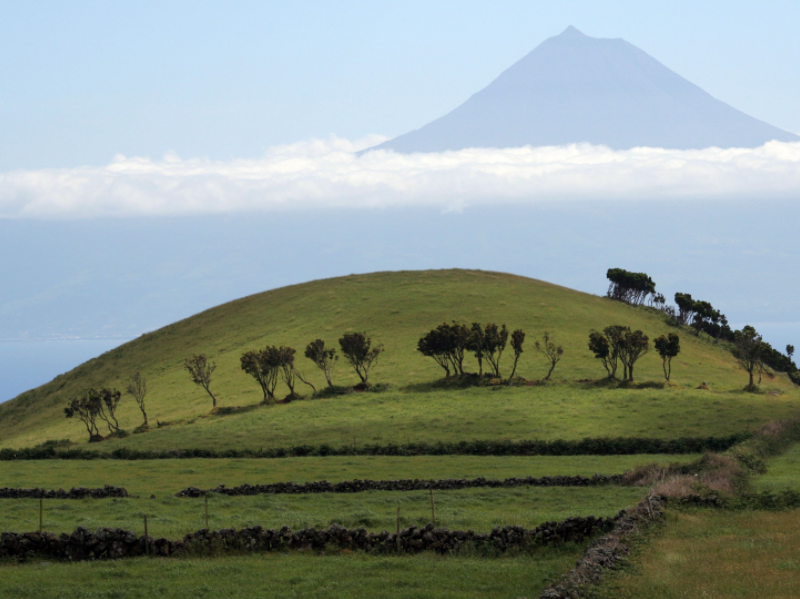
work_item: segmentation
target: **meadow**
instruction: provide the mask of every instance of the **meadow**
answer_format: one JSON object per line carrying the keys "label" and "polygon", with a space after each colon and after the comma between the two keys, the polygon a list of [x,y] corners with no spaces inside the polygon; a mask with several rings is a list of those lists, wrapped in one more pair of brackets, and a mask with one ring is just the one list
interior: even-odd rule
{"label": "meadow", "polygon": [[547,584],[571,566],[581,553],[583,546],[570,544],[556,549],[549,549],[521,555],[496,558],[438,556],[433,554],[399,557],[379,557],[355,553],[320,556],[297,554],[263,554],[209,558],[163,559],[140,558],[115,562],[0,564],[0,596],[22,599],[61,599],[67,588],[70,599],[147,599],[167,596],[178,599],[259,597],[286,598],[351,599],[355,597],[384,597],[392,599],[453,599],[457,598],[504,599],[511,597],[536,597]]}
{"label": "meadow", "polygon": [[[134,340],[0,406],[0,448],[31,447],[50,440],[62,447],[98,450],[254,449],[328,444],[332,446],[539,439],[721,437],[754,430],[770,420],[800,417],[800,393],[784,374],[766,371],[759,393],[743,392],[748,377],[736,365],[726,344],[669,325],[663,313],[509,274],[453,270],[370,274],[318,281],[259,294],[217,307]],[[69,587],[71,597],[233,597],[267,594],[271,597],[533,597],[574,565],[584,546],[569,544],[491,558],[468,554],[383,557],[346,552],[227,555],[66,564],[36,560],[0,563],[0,596],[58,598]],[[205,500],[174,497],[184,487],[360,479],[455,478],[619,474],[645,464],[686,463],[697,455],[645,455],[537,457],[448,455],[396,457],[378,456],[303,457],[266,459],[54,460],[0,462],[0,486],[53,488],[123,486],[136,498],[43,501],[44,530],[67,533],[76,528],[122,527],[140,533],[147,515],[150,535],[177,538],[205,526]],[[775,572],[772,596],[782,596],[784,581],[796,575],[796,543],[783,534],[798,512],[668,511],[667,522],[640,542],[634,564],[596,591],[606,597],[679,597],[707,588],[708,597],[723,596],[757,580],[760,571]],[[325,528],[333,523],[375,531],[395,529],[399,507],[401,526],[423,526],[432,520],[429,492],[374,491],[352,494],[265,495],[237,497],[209,494],[209,527]],[[641,501],[649,489],[611,485],[585,488],[535,487],[435,491],[436,524],[447,528],[487,532],[496,526],[520,525],[528,528],[575,516],[610,516]],[[320,337],[333,346],[342,332],[365,331],[386,348],[369,379],[383,390],[321,397],[300,386],[305,399],[262,406],[259,386],[239,368],[242,352],[270,345],[290,345],[298,349],[298,365],[318,390],[324,387],[323,375],[301,356],[306,343]],[[517,373],[526,379],[521,386],[462,387],[441,379],[443,371],[415,350],[420,336],[441,322],[502,322],[529,334]],[[124,388],[127,377],[138,370],[147,377],[150,431],[88,444],[85,428],[62,413],[67,399],[91,386]],[[678,331],[682,350],[673,363],[673,380],[665,383],[660,359],[652,349],[636,364],[637,381],[624,384],[604,381],[605,371],[587,347],[588,332],[616,323],[642,330],[651,338]],[[800,459],[797,448],[769,461],[767,474],[754,480],[753,489],[781,490],[796,484]],[[0,500],[0,530],[30,531],[38,529],[39,500]],[[222,409],[212,413],[210,400],[182,368],[184,357],[203,352],[217,363],[212,385]],[[552,381],[543,382],[546,364],[533,345],[548,330],[565,349]],[[141,415],[127,396],[119,411],[121,426],[130,432],[141,423]],[[353,386],[358,380],[341,359],[333,374],[337,385]],[[749,566],[719,582],[701,581],[703,572],[728,572],[738,560]],[[502,367],[508,372],[512,361],[506,353]]]}
{"label": "meadow", "polygon": [[242,484],[265,484],[275,482],[305,482],[323,480],[334,482],[357,479],[383,480],[425,478],[504,478],[528,476],[583,476],[620,474],[642,464],[664,464],[688,462],[696,458],[694,454],[676,455],[560,456],[519,457],[515,456],[423,456],[401,457],[379,456],[315,457],[269,459],[185,459],[142,461],[106,460],[101,461],[57,460],[0,462],[0,487],[41,488],[101,487],[105,484],[124,487],[133,495],[173,495],[182,489],[191,486],[210,488],[223,484],[232,487]]}
{"label": "meadow", "polygon": [[[637,385],[625,390],[591,384],[606,374],[587,346],[588,332],[616,323],[642,329],[650,338],[676,331],[657,310],[629,305],[523,277],[479,271],[438,271],[378,273],[317,281],[266,292],[225,304],[136,339],[0,406],[0,446],[16,448],[64,438],[85,445],[88,438],[81,424],[63,417],[67,399],[90,386],[124,388],[127,377],[137,370],[148,378],[148,413],[153,431],[123,439],[110,439],[96,446],[103,451],[123,447],[170,449],[202,446],[250,448],[293,445],[313,439],[315,443],[360,443],[480,439],[581,438],[587,436],[661,436],[733,434],[772,419],[798,413],[798,393],[785,375],[768,372],[760,395],[741,392],[747,380],[724,345],[681,328],[681,353],[673,362],[673,382],[665,389],[660,357],[652,350],[637,363]],[[547,373],[545,361],[532,345],[548,330],[565,349],[555,372],[553,384],[509,388],[439,389],[433,384],[444,372],[415,349],[420,336],[437,325],[451,320],[505,323],[510,329],[523,328],[529,337],[517,373],[534,382]],[[260,407],[260,389],[240,368],[242,352],[270,345],[289,345],[298,349],[297,365],[319,390],[325,385],[323,375],[301,353],[307,342],[322,337],[330,347],[348,331],[364,331],[385,348],[369,380],[391,386],[385,393],[364,393]],[[184,357],[203,352],[217,363],[211,384],[223,407],[243,409],[230,415],[211,415],[211,401],[182,368]],[[121,426],[130,431],[141,423],[141,414],[128,396],[119,408]],[[332,376],[338,385],[352,385],[359,380],[341,359]],[[478,370],[473,358],[467,357],[469,370]],[[502,361],[506,373],[511,368],[508,355]],[[710,390],[695,389],[705,382]]]}
{"label": "meadow", "polygon": [[765,597],[778,598],[796,597],[800,575],[800,538],[796,533],[800,510],[782,512],[689,510],[670,514],[663,528],[638,551],[632,564],[620,573],[610,575],[609,579],[597,592],[598,599],[629,599],[645,597],[655,599],[676,599],[690,597],[760,599]]}
{"label": "meadow", "polygon": [[[262,495],[242,497],[211,495],[209,499],[209,527],[213,529],[261,525],[266,528],[326,528],[335,523],[350,528],[363,527],[370,531],[395,530],[398,507],[401,511],[401,528],[413,525],[422,527],[432,521],[430,495],[427,491],[406,492],[373,491],[354,494]],[[611,516],[641,500],[645,490],[638,488],[609,486],[582,488],[561,487],[496,489],[486,488],[435,492],[436,524],[447,528],[488,533],[495,526],[517,525],[532,529],[547,521],[558,521],[573,516]],[[154,499],[143,498],[67,500],[44,500],[44,526],[48,532],[71,532],[79,526],[93,530],[103,527],[118,527],[143,533],[143,517],[147,514],[150,535],[176,539],[205,527],[203,499],[178,498],[162,495]],[[38,529],[39,499],[4,499],[0,505],[0,530],[26,532]]]}

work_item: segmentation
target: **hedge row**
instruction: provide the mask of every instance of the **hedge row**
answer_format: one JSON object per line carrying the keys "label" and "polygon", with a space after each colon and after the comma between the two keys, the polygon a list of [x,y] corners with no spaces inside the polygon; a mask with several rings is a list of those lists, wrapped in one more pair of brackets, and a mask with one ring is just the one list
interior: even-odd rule
{"label": "hedge row", "polygon": [[83,449],[57,449],[53,447],[41,447],[0,450],[0,461],[57,459],[76,460],[113,459],[136,460],[188,458],[283,458],[287,457],[366,456],[475,455],[492,456],[555,456],[590,455],[680,454],[725,451],[734,445],[749,438],[750,433],[741,433],[723,437],[684,437],[676,439],[630,438],[591,438],[580,440],[475,441],[393,444],[381,445],[377,444],[356,446],[347,445],[336,447],[325,444],[249,450],[178,449],[145,451],[121,448],[108,452]]}

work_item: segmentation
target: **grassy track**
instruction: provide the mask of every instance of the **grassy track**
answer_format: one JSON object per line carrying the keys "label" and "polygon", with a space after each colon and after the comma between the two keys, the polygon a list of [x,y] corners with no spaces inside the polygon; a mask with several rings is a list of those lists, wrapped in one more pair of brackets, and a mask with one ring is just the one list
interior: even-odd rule
{"label": "grassy track", "polygon": [[[681,330],[682,354],[672,363],[676,389],[601,390],[573,382],[601,378],[605,372],[586,347],[588,332],[615,323],[643,329],[651,338],[672,331],[659,313],[522,277],[477,271],[453,270],[370,274],[318,281],[263,293],[222,305],[139,338],[0,406],[0,446],[12,447],[30,446],[45,440],[69,438],[85,443],[81,424],[62,417],[65,400],[90,385],[123,387],[124,378],[139,368],[149,379],[148,403],[151,420],[181,423],[146,434],[100,444],[100,448],[249,447],[318,443],[385,442],[432,440],[549,438],[618,435],[664,436],[729,434],[765,421],[798,413],[798,394],[782,374],[764,382],[777,395],[740,393],[746,380],[725,349]],[[393,393],[356,395],[263,408],[223,417],[207,417],[211,401],[190,380],[180,365],[188,354],[204,352],[217,362],[213,385],[223,406],[253,407],[261,400],[257,386],[239,367],[241,352],[269,344],[286,344],[298,348],[298,363],[318,387],[324,379],[301,354],[306,343],[319,336],[332,345],[343,332],[364,329],[387,348],[371,380],[395,385]],[[492,390],[430,391],[426,384],[442,375],[438,366],[414,351],[420,335],[438,324],[452,319],[503,323],[528,332],[528,344],[518,372],[529,379],[541,378],[547,370],[532,342],[548,329],[565,348],[565,354],[555,373],[556,380],[572,382],[543,387]],[[636,364],[639,381],[663,381],[659,357],[652,351]],[[141,420],[135,406],[129,399],[121,408],[121,425],[132,430]],[[333,377],[338,384],[352,384],[357,380],[341,360]],[[704,380],[713,391],[694,390]],[[511,361],[504,356],[506,372]]]}
{"label": "grassy track", "polygon": [[[336,522],[347,527],[364,527],[370,530],[395,530],[397,507],[401,508],[402,526],[424,525],[431,521],[430,497],[428,492],[365,492],[351,494],[267,495],[244,497],[212,496],[209,501],[211,529],[258,525],[273,529],[287,524],[293,528],[326,527]],[[577,515],[612,516],[621,509],[637,503],[646,492],[640,488],[616,487],[548,488],[474,489],[435,492],[437,524],[448,528],[489,532],[494,526],[519,525],[532,528],[546,521],[560,520]],[[150,534],[174,538],[204,527],[203,500],[157,495],[157,499],[44,500],[44,526],[50,532],[72,532],[78,525],[93,530],[102,527],[118,527],[141,531],[143,515],[148,515]],[[39,500],[15,499],[0,502],[0,530],[27,531],[38,529]]]}
{"label": "grassy track", "polygon": [[223,483],[230,488],[244,483],[261,484],[284,481],[301,482],[328,480],[332,482],[355,479],[456,478],[506,478],[520,476],[534,476],[618,474],[643,464],[656,463],[664,464],[693,461],[697,455],[578,456],[554,457],[434,456],[394,457],[367,456],[290,458],[266,460],[252,459],[188,459],[126,462],[115,460],[91,461],[64,461],[56,460],[17,462],[0,462],[0,487],[43,488],[99,487],[106,484],[125,487],[133,495],[172,494],[188,486],[211,488]]}
{"label": "grassy track", "polygon": [[745,511],[735,512],[705,510],[671,515],[666,526],[642,551],[633,568],[611,576],[609,582],[603,586],[601,596],[616,599],[638,598],[673,599],[692,597],[756,599],[785,599],[797,597],[800,586],[800,537],[797,533],[800,511],[772,512]]}
{"label": "grassy track", "polygon": [[75,563],[32,563],[20,565],[0,565],[0,596],[18,599],[60,599],[68,595],[72,599],[150,599],[154,597],[168,597],[176,599],[262,597],[278,599],[358,599],[362,598],[415,599],[422,597],[433,599],[507,599],[511,597],[536,597],[550,580],[569,568],[582,551],[581,547],[571,545],[520,556],[495,559],[440,557],[428,554],[410,557],[375,557],[356,554],[319,557],[294,554],[241,556],[210,559],[138,559],[113,562]]}

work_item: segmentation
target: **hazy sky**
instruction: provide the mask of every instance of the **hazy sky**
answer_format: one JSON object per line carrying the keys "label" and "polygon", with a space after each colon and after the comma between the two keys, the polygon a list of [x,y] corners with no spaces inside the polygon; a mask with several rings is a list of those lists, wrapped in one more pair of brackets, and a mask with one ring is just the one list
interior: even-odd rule
{"label": "hazy sky", "polygon": [[800,132],[800,35],[800,3],[784,1],[501,1],[351,1],[219,2],[187,1],[1,1],[0,8],[0,171],[107,164],[118,154],[159,158],[171,150],[183,158],[204,157],[219,160],[259,157],[268,147],[334,134],[354,140],[370,133],[393,136],[418,127],[452,109],[545,39],[572,24],[590,36],[625,38],[713,95],[754,116],[789,131]]}

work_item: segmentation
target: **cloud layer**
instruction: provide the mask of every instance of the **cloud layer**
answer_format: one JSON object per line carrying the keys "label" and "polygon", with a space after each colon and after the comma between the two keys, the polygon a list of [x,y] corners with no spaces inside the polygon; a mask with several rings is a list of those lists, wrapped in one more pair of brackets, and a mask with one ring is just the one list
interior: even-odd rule
{"label": "cloud layer", "polygon": [[403,206],[431,206],[454,211],[466,206],[496,203],[529,204],[577,200],[750,199],[800,199],[800,143],[771,142],[757,149],[710,149],[686,151],[645,148],[621,151],[585,144],[553,147],[494,149],[470,149],[454,152],[403,155],[379,150],[359,155],[357,151],[383,141],[378,135],[354,141],[338,138],[308,141],[272,148],[259,159],[218,162],[167,155],[160,161],[119,156],[107,166],[6,172],[0,175],[0,218],[78,218],[108,216],[207,214],[321,208],[373,208]]}

